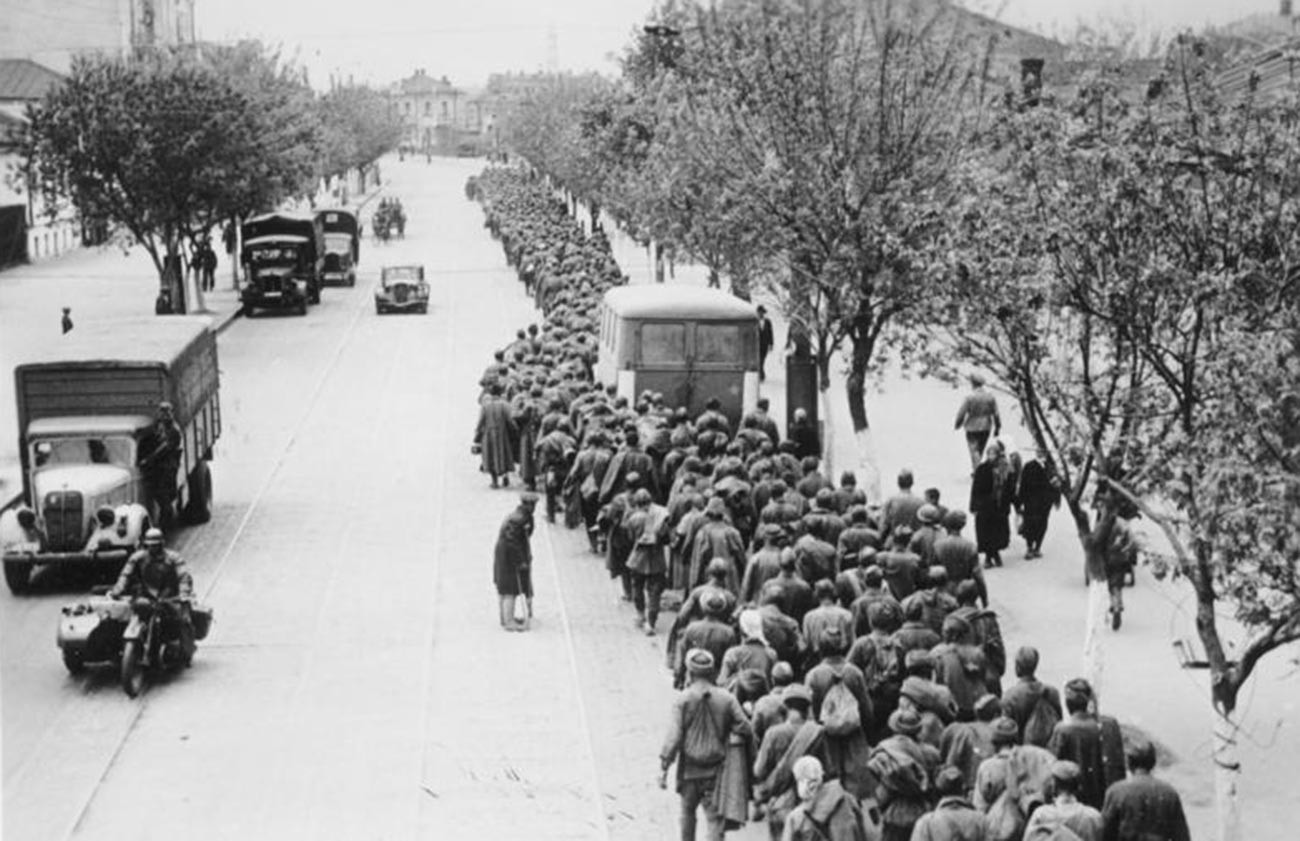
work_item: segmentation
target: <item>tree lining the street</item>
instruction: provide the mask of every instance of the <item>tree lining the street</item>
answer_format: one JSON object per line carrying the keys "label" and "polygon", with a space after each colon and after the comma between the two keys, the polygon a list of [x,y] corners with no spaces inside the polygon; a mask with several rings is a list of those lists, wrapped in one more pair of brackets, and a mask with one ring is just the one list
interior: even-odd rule
{"label": "tree lining the street", "polygon": [[[1236,788],[1237,698],[1262,658],[1300,639],[1300,389],[1300,320],[1296,293],[1300,278],[1300,156],[1296,99],[1224,101],[1202,43],[1187,36],[1172,44],[1164,75],[1145,91],[1127,97],[1106,73],[1095,74],[1075,102],[1005,115],[995,149],[969,164],[969,199],[953,221],[952,318],[942,327],[945,351],[992,371],[1016,399],[1035,444],[1058,473],[1094,582],[1104,571],[1104,547],[1115,516],[1143,513],[1161,530],[1170,548],[1151,554],[1156,572],[1186,578],[1196,597],[1195,626],[1210,677],[1210,700],[1216,712],[1213,750],[1221,839],[1240,837]],[[1095,586],[1087,639],[1095,643],[1100,607]],[[1217,611],[1227,606],[1239,628],[1225,628]],[[931,361],[955,373],[940,352]]]}

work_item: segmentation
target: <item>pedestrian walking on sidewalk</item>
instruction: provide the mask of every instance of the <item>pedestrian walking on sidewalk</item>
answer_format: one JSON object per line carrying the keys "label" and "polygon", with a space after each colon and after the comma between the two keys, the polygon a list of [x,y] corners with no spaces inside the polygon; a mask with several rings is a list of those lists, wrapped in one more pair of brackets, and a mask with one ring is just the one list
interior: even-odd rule
{"label": "pedestrian walking on sidewalk", "polygon": [[728,742],[734,737],[742,741],[752,741],[752,727],[735,696],[714,684],[715,658],[705,649],[692,649],[684,658],[691,682],[674,700],[667,733],[660,755],[661,772],[658,781],[660,788],[666,788],[669,768],[677,764],[676,787],[681,803],[681,841],[696,841],[697,810],[703,806],[709,841],[723,841],[726,823],[721,810],[717,784],[726,759]]}
{"label": "pedestrian walking on sidewalk", "polygon": [[72,330],[74,325],[70,315],[70,307],[64,306],[62,310],[61,326],[62,334],[66,334]]}
{"label": "pedestrian walking on sidewalk", "polygon": [[955,429],[964,429],[969,449],[972,471],[976,468],[980,462],[991,435],[995,437],[1000,434],[1001,422],[995,397],[985,387],[985,380],[981,374],[972,374],[969,379],[972,390],[963,401],[956,416]]}
{"label": "pedestrian walking on sidewalk", "polygon": [[[533,614],[533,590],[531,576],[531,563],[532,559],[530,541],[534,528],[534,511],[538,498],[535,493],[525,492],[521,497],[518,507],[507,516],[500,527],[494,555],[494,582],[498,593],[500,625],[507,631],[527,631]],[[515,613],[517,600],[522,595],[526,601],[526,612],[524,621],[516,620]]]}

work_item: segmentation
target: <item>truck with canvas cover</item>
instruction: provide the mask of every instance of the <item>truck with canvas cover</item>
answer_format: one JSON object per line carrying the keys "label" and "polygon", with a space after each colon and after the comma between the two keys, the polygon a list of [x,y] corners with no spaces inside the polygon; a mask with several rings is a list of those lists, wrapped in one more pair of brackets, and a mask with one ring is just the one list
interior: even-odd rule
{"label": "truck with canvas cover", "polygon": [[161,475],[163,485],[187,522],[204,522],[211,517],[212,485],[208,463],[221,430],[217,341],[207,318],[179,316],[81,325],[55,344],[33,354],[15,367],[14,374],[23,492],[18,502],[0,513],[0,542],[7,585],[16,593],[26,589],[35,566],[73,564],[120,565],[137,546],[145,530],[158,521],[158,471],[147,464],[160,404],[169,402],[180,440],[179,452],[171,454]]}
{"label": "truck with canvas cover", "polygon": [[251,316],[259,308],[292,309],[305,316],[308,304],[319,303],[325,249],[322,223],[318,218],[299,214],[273,213],[251,218],[241,225],[242,248],[240,257],[244,282],[240,294],[245,313]]}
{"label": "truck with canvas cover", "polygon": [[344,209],[327,208],[317,211],[316,218],[321,224],[324,232],[324,253],[322,273],[322,283],[335,283],[353,287],[356,282],[356,266],[359,261],[360,227],[356,215]]}

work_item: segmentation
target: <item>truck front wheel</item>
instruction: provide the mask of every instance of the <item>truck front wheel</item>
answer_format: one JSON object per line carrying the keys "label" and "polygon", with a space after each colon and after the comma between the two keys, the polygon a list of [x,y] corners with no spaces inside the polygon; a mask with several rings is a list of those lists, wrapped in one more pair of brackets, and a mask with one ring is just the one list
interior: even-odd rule
{"label": "truck front wheel", "polygon": [[13,594],[20,595],[28,591],[30,582],[32,566],[29,562],[5,562],[4,567],[4,575],[6,583]]}
{"label": "truck front wheel", "polygon": [[210,521],[212,512],[212,482],[209,465],[205,462],[200,462],[189,478],[188,485],[189,494],[185,511],[185,520],[191,524],[202,524]]}

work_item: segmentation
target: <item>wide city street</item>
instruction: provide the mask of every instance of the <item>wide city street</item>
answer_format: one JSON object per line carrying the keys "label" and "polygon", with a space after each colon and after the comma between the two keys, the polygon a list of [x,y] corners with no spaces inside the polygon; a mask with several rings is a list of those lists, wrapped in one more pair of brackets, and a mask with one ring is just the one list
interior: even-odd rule
{"label": "wide city street", "polygon": [[[54,643],[59,609],[90,589],[85,578],[44,575],[29,596],[0,595],[0,694],[3,759],[3,836],[6,841],[275,839],[668,838],[676,836],[677,797],[656,787],[658,747],[674,692],[663,664],[664,636],[644,637],[581,534],[541,522],[534,538],[537,617],[531,634],[500,632],[490,565],[498,525],[517,500],[516,488],[492,491],[471,452],[482,368],[517,328],[539,318],[462,188],[482,160],[387,158],[384,194],[400,197],[410,219],[404,240],[383,244],[365,238],[356,288],[329,288],[307,317],[267,315],[237,320],[219,336],[223,433],[212,465],[217,509],[210,524],[180,531],[171,542],[189,563],[197,593],[215,609],[215,623],[190,669],[154,684],[136,701],[125,697],[112,670],[69,676]],[[1211,838],[1212,792],[1207,752],[1210,716],[1203,676],[1180,672],[1168,647],[1173,636],[1191,636],[1187,591],[1140,574],[1123,630],[1107,641],[1107,711],[1155,737],[1175,760],[1160,773],[1180,786],[1197,840]],[[988,577],[1010,651],[1031,641],[1043,651],[1042,677],[1057,685],[1076,674],[1084,604],[1077,538],[1058,514],[1042,561],[1023,565],[1017,549]],[[950,505],[965,506],[964,445],[949,424],[960,396],[947,387],[889,379],[871,406],[886,493],[900,465],[915,467],[919,486],[939,485]],[[1247,838],[1284,839],[1300,740],[1294,699],[1280,679],[1289,667],[1281,655],[1261,669],[1244,703],[1251,734],[1243,748]],[[428,315],[375,315],[371,291],[382,265],[423,263],[433,292]],[[12,429],[13,399],[7,378],[0,399],[6,429]],[[0,333],[15,329],[16,308],[2,307]],[[730,838],[763,839],[766,829],[755,823]],[[96,258],[108,266],[124,258],[108,250]]]}

